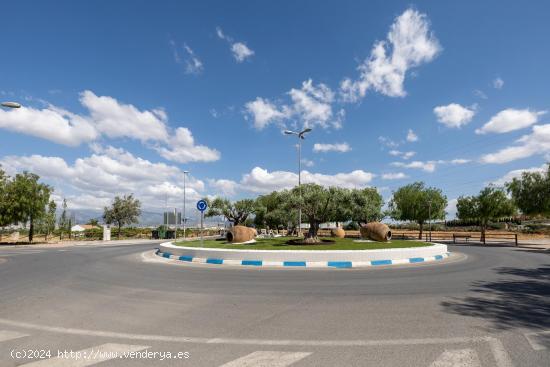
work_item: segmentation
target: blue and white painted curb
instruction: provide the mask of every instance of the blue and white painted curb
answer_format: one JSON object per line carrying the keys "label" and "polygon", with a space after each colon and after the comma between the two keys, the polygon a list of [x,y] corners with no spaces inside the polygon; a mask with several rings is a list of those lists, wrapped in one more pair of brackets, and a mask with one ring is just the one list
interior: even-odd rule
{"label": "blue and white painted curb", "polygon": [[412,264],[442,260],[450,256],[449,252],[438,255],[425,257],[417,257],[402,259],[386,259],[366,261],[300,261],[302,260],[286,261],[252,260],[227,259],[211,257],[209,258],[204,258],[182,255],[176,255],[169,252],[163,252],[157,248],[157,255],[167,259],[177,260],[183,262],[190,263],[223,265],[257,267],[274,267],[297,268],[352,268],[380,266]]}

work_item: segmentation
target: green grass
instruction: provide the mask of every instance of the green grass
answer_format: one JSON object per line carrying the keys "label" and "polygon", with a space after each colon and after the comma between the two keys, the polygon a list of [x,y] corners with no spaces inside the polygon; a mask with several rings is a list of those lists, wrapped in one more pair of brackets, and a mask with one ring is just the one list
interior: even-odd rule
{"label": "green grass", "polygon": [[399,240],[393,240],[389,242],[354,242],[355,239],[349,238],[323,238],[333,240],[335,243],[327,243],[312,245],[290,245],[285,243],[291,239],[295,239],[295,237],[279,237],[275,238],[257,239],[257,242],[250,244],[232,244],[225,241],[206,240],[201,244],[201,240],[195,241],[178,242],[175,244],[179,246],[196,247],[230,249],[243,249],[266,250],[357,250],[380,249],[396,248],[421,247],[432,245],[429,243],[419,241]]}

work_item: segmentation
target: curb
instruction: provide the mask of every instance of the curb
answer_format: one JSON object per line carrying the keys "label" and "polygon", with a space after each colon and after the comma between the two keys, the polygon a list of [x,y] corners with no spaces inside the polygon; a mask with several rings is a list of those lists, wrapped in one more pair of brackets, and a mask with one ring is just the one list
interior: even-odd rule
{"label": "curb", "polygon": [[164,258],[190,263],[223,265],[257,267],[273,267],[296,268],[353,268],[379,266],[411,264],[436,261],[442,260],[450,256],[450,252],[440,255],[425,257],[418,257],[405,259],[389,260],[357,261],[325,261],[319,262],[297,261],[275,261],[253,260],[242,260],[211,258],[202,258],[187,256],[180,256],[167,252],[162,252],[158,248],[155,254]]}

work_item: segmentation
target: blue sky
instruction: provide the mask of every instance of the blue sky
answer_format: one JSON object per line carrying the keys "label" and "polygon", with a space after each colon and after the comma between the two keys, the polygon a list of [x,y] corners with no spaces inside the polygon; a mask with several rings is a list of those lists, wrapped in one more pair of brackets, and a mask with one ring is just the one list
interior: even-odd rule
{"label": "blue sky", "polygon": [[100,209],[116,194],[134,192],[150,210],[164,207],[166,197],[170,206],[182,206],[183,170],[190,170],[187,191],[190,202],[208,194],[239,198],[292,186],[296,181],[296,140],[280,133],[285,128],[313,127],[303,144],[304,181],[349,187],[377,186],[387,200],[397,187],[420,179],[443,190],[450,201],[461,195],[477,193],[486,183],[500,183],[526,169],[541,170],[550,153],[550,101],[548,65],[550,24],[546,20],[550,4],[538,0],[527,7],[519,1],[408,2],[392,1],[215,2],[140,1],[50,2],[20,1],[11,4],[0,25],[3,38],[0,61],[0,101],[15,100],[25,105],[21,110],[0,110],[0,163],[10,173],[31,169],[56,188],[56,200],[67,197],[72,208]]}

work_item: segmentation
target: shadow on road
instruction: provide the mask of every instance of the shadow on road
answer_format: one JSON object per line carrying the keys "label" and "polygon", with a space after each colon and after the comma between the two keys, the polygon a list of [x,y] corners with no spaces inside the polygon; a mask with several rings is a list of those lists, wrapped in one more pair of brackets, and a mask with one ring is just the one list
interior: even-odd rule
{"label": "shadow on road", "polygon": [[505,277],[501,280],[486,282],[479,281],[472,284],[471,292],[475,294],[462,299],[454,298],[450,301],[446,301],[441,303],[445,311],[456,314],[486,319],[493,322],[494,329],[506,329],[520,327],[543,329],[550,329],[550,265],[545,265],[537,268],[529,269],[502,267],[494,270]]}

